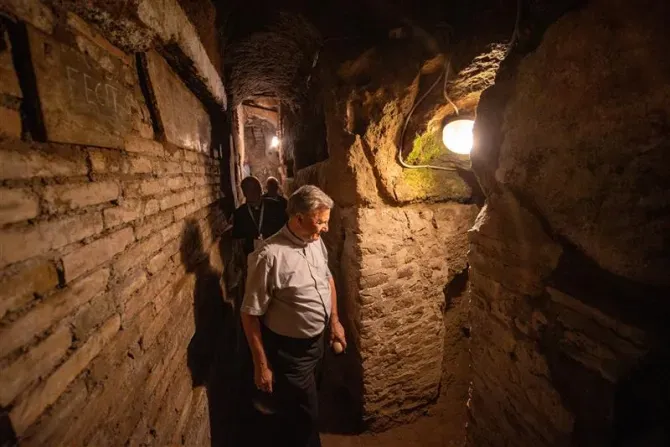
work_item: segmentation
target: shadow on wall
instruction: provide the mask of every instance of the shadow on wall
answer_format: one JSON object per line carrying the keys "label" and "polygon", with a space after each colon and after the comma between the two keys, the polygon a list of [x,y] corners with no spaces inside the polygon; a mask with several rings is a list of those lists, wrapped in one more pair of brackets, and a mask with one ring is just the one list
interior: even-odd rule
{"label": "shadow on wall", "polygon": [[[343,254],[346,236],[341,208],[336,206],[332,209],[330,231],[322,237],[329,251],[329,264],[335,280],[338,298],[339,317],[344,327],[348,344],[346,354],[336,355],[330,348],[326,350],[319,373],[319,405],[320,421],[319,428],[322,433],[343,434],[357,434],[365,429],[363,421],[363,380],[362,359],[358,348],[357,335],[354,319],[352,297],[346,281],[355,281],[350,278],[346,278],[344,266],[350,263],[349,258]],[[305,183],[318,185],[318,181],[314,180]]]}
{"label": "shadow on wall", "polygon": [[670,309],[667,304],[668,289],[646,285],[606,271],[572,245],[564,242],[564,251],[557,267],[549,279],[552,287],[578,299],[587,306],[591,306],[623,327],[645,328],[644,338],[639,339],[631,335],[629,339],[610,329],[603,330],[596,323],[589,328],[591,336],[606,347],[585,353],[595,358],[610,349],[616,361],[602,361],[600,367],[617,378],[612,382],[604,379],[602,374],[587,368],[573,358],[564,331],[570,330],[574,325],[567,312],[548,313],[550,320],[561,322],[543,331],[542,346],[547,357],[552,379],[575,418],[571,442],[575,446],[610,445],[617,447],[658,447],[670,445],[670,386],[668,379],[670,372],[670,333],[667,322],[670,317]]}
{"label": "shadow on wall", "polygon": [[668,379],[670,375],[670,354],[666,351],[657,350],[649,353],[618,385],[615,396],[614,407],[614,447],[653,447],[670,445],[670,427],[668,423],[670,416],[670,383]]}
{"label": "shadow on wall", "polygon": [[187,352],[187,363],[191,373],[193,387],[205,386],[207,392],[212,446],[223,446],[230,445],[234,437],[236,400],[234,391],[235,387],[234,373],[235,369],[235,322],[233,310],[224,300],[224,294],[220,284],[220,275],[211,265],[209,255],[205,252],[199,227],[195,220],[187,220],[183,230],[180,249],[181,259],[188,273],[193,273],[196,277],[193,300],[195,325],[195,332],[189,344]]}

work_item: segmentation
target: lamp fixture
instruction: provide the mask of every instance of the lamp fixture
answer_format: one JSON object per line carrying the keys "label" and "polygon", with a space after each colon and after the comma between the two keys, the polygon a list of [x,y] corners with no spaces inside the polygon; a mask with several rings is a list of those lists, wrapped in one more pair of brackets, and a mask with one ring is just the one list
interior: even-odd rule
{"label": "lamp fixture", "polygon": [[277,136],[273,136],[271,140],[270,148],[277,148],[279,145],[279,140]]}
{"label": "lamp fixture", "polygon": [[467,119],[457,119],[446,124],[443,130],[443,144],[452,152],[465,155],[469,154],[473,145],[473,131],[474,121]]}

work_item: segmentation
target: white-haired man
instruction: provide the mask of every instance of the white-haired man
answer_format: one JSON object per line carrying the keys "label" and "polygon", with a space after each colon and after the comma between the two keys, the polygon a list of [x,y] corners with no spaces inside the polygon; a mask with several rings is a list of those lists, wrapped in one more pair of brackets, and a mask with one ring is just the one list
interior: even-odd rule
{"label": "white-haired man", "polygon": [[330,343],[339,342],[346,348],[345,333],[338,317],[335,285],[329,268],[326,248],[320,236],[327,231],[333,200],[315,186],[307,185],[296,190],[288,200],[287,211],[289,215],[288,223],[276,234],[265,241],[261,247],[249,256],[246,289],[241,310],[242,322],[254,363],[254,383],[259,390],[272,395],[280,428],[281,445],[296,447],[316,447],[321,445],[317,428],[318,408],[315,369],[324,352],[324,332],[330,328]]}

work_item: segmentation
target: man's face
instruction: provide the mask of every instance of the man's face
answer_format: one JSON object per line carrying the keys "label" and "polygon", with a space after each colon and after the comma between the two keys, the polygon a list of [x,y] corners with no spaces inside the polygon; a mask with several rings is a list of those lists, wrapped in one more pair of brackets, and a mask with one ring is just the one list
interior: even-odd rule
{"label": "man's face", "polygon": [[306,214],[302,214],[298,215],[298,220],[303,231],[304,238],[310,241],[318,240],[321,234],[327,232],[329,228],[328,226],[330,217],[330,209],[326,208],[322,208]]}
{"label": "man's face", "polygon": [[244,195],[247,203],[256,203],[260,201],[262,193],[260,185],[250,182],[244,185],[243,192]]}

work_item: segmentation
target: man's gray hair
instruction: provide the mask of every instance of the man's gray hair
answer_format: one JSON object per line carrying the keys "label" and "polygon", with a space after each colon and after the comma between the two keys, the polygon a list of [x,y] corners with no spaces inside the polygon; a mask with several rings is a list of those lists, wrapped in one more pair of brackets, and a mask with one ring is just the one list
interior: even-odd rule
{"label": "man's gray hair", "polygon": [[311,185],[306,185],[299,188],[289,197],[287,205],[287,212],[290,217],[297,214],[306,214],[319,209],[332,209],[334,205],[333,200],[318,187]]}

